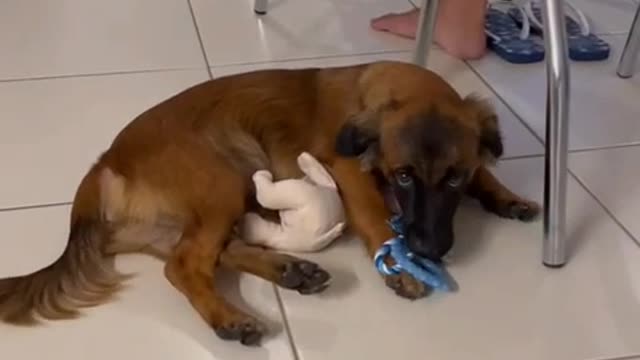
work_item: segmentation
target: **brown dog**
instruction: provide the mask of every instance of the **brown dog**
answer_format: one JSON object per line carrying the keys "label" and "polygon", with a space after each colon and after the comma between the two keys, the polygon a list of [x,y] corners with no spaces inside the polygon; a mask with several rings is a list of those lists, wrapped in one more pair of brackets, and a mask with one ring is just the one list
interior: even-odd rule
{"label": "brown dog", "polygon": [[[125,278],[113,268],[113,255],[125,252],[148,252],[166,261],[165,274],[220,337],[255,345],[266,329],[256,320],[229,304],[214,288],[215,269],[219,265],[259,276],[280,286],[307,294],[323,290],[330,276],[314,263],[242,244],[234,235],[235,222],[255,203],[250,176],[255,170],[269,168],[277,179],[301,176],[295,158],[305,150],[328,165],[340,189],[352,229],[364,240],[370,256],[392,235],[385,221],[391,216],[380,188],[392,191],[407,223],[410,249],[419,254],[438,261],[453,244],[452,220],[460,198],[465,192],[477,198],[489,210],[507,218],[531,219],[538,211],[537,205],[513,194],[496,180],[485,167],[503,153],[496,116],[489,106],[474,98],[461,98],[444,80],[428,70],[405,63],[381,62],[349,67],[317,69],[260,71],[212,80],[189,89],[148,110],[128,125],[82,180],[73,203],[68,247],[57,262],[29,276],[0,280],[0,318],[11,323],[33,322],[35,314],[50,319],[73,317],[80,306],[90,306],[106,300]],[[414,299],[425,295],[427,289],[408,275],[386,277],[386,283],[402,296]]]}

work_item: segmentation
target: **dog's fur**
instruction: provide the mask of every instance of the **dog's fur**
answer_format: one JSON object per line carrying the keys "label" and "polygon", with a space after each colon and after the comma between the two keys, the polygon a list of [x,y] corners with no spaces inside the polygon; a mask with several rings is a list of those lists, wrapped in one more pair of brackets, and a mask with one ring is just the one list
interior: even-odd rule
{"label": "dog's fur", "polygon": [[[315,264],[286,255],[248,246],[234,235],[235,222],[255,203],[250,176],[258,169],[271,169],[276,180],[301,176],[295,158],[305,150],[328,166],[341,191],[351,228],[365,242],[369,257],[392,235],[386,221],[391,215],[377,186],[376,177],[396,189],[403,211],[411,212],[417,226],[433,212],[417,194],[423,189],[436,189],[454,168],[465,173],[464,188],[487,208],[503,216],[529,218],[537,212],[537,205],[512,194],[484,168],[503,153],[495,114],[482,100],[460,97],[442,78],[423,68],[399,62],[382,62],[339,68],[261,71],[220,78],[194,86],[146,111],[128,125],[82,180],[72,206],[69,243],[62,256],[53,264],[33,274],[0,281],[0,319],[14,323],[31,323],[37,315],[50,319],[75,317],[78,307],[101,303],[117,290],[124,277],[113,268],[113,255],[128,252],[147,252],[166,261],[165,276],[179,290],[220,337],[255,345],[265,330],[260,322],[229,304],[213,286],[217,265],[256,275],[278,285],[307,294],[324,290],[330,276]],[[387,277],[385,282],[401,296],[416,298],[426,295],[426,288],[408,275]],[[398,175],[407,177],[406,168],[411,168],[412,192],[409,200],[403,200],[402,180],[398,190]],[[437,251],[439,256],[448,250],[446,243]]]}

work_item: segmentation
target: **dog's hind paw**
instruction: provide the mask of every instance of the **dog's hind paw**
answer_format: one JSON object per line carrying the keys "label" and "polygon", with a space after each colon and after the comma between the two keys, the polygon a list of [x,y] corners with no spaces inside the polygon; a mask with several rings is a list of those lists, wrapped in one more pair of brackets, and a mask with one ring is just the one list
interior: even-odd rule
{"label": "dog's hind paw", "polygon": [[266,327],[256,320],[252,318],[247,318],[245,319],[232,321],[215,329],[216,334],[222,339],[225,340],[240,341],[241,344],[248,346],[260,345],[259,344],[263,336],[266,331]]}
{"label": "dog's hind paw", "polygon": [[304,295],[318,293],[324,290],[328,287],[331,278],[328,272],[327,272],[314,263],[303,260],[292,260],[284,265],[279,283],[279,285],[285,288],[295,290]]}

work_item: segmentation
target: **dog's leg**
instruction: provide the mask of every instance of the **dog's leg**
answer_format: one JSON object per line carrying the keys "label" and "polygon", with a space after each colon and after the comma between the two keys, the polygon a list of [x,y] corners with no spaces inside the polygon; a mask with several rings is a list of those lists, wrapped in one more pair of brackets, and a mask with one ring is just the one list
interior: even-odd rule
{"label": "dog's leg", "polygon": [[[356,159],[337,158],[333,163],[330,169],[335,180],[341,192],[348,219],[349,225],[364,242],[371,260],[384,242],[394,236],[387,223],[391,215],[385,204],[383,196],[378,190],[372,176],[368,173],[362,171],[360,167],[360,161]],[[424,296],[428,293],[426,286],[406,273],[396,276],[385,276],[385,283],[400,296],[412,299],[416,299]]]}
{"label": "dog's leg", "polygon": [[540,206],[534,202],[523,198],[513,193],[507,188],[485,167],[481,167],[476,170],[467,191],[470,196],[476,198],[486,210],[494,213],[502,217],[524,221],[530,220],[536,217],[540,210]]}
{"label": "dog's leg", "polygon": [[231,231],[232,221],[223,221],[215,217],[203,217],[209,221],[193,229],[188,229],[165,266],[165,275],[175,288],[182,292],[201,316],[215,331],[220,338],[227,340],[237,340],[246,345],[258,344],[266,328],[254,318],[245,314],[227,302],[218,293],[214,287],[214,274],[219,256]]}
{"label": "dog's leg", "polygon": [[327,272],[314,263],[288,255],[282,254],[245,244],[242,240],[233,240],[222,253],[220,259],[220,264],[229,268],[239,271],[249,273],[264,279],[284,288],[295,290],[302,294],[311,294],[320,292],[327,287],[330,277]]}

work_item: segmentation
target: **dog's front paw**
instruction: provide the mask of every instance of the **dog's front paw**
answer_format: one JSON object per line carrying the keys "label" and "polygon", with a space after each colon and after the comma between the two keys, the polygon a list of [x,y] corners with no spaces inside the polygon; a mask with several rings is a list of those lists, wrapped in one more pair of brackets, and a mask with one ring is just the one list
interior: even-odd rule
{"label": "dog's front paw", "polygon": [[385,282],[388,287],[394,290],[397,295],[401,297],[413,300],[424,297],[428,294],[429,290],[427,286],[410,275],[406,273],[402,273],[398,275],[390,275],[384,276]]}
{"label": "dog's front paw", "polygon": [[540,211],[540,207],[537,203],[522,199],[517,200],[505,201],[498,206],[496,213],[500,216],[511,219],[514,219],[522,221],[530,221],[534,219],[539,215]]}

